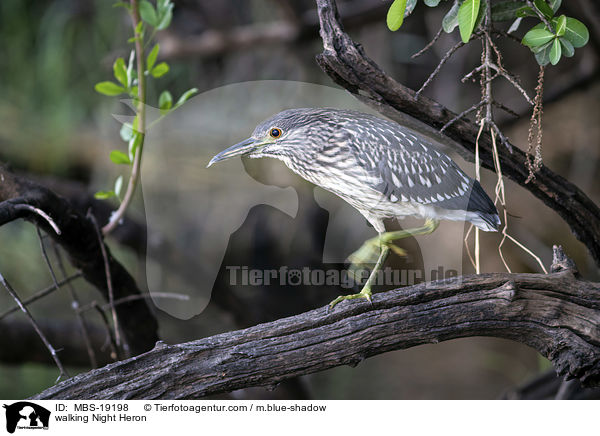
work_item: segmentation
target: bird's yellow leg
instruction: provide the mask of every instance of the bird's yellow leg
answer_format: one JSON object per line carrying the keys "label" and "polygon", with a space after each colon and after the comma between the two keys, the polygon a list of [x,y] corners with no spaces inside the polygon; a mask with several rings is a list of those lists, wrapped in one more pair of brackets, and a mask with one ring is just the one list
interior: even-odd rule
{"label": "bird's yellow leg", "polygon": [[370,264],[374,262],[380,245],[388,246],[394,253],[400,256],[406,256],[405,250],[393,244],[394,241],[409,237],[430,234],[440,225],[438,220],[427,219],[422,227],[383,233],[376,237],[367,240],[358,250],[351,254],[348,258],[352,264],[350,268],[351,275],[361,265]]}
{"label": "bird's yellow leg", "polygon": [[355,272],[360,264],[370,263],[373,258],[377,248],[381,249],[376,263],[364,287],[359,293],[341,296],[338,297],[328,305],[332,308],[341,301],[349,299],[364,298],[370,301],[372,293],[371,288],[376,279],[377,273],[381,268],[389,253],[390,249],[400,256],[406,255],[406,252],[393,244],[394,241],[412,236],[426,235],[432,233],[439,226],[439,221],[432,219],[427,219],[422,227],[397,231],[383,233],[374,238],[368,240],[355,252],[348,257],[352,264],[349,270],[350,274],[355,278]]}
{"label": "bird's yellow leg", "polygon": [[371,297],[372,293],[371,289],[377,277],[377,273],[381,268],[386,259],[390,249],[388,245],[383,244],[379,246],[381,249],[380,254],[375,266],[371,272],[367,281],[360,292],[355,294],[345,295],[339,296],[329,304],[329,307],[332,308],[340,302],[344,300],[360,298],[364,298],[371,301]]}
{"label": "bird's yellow leg", "polygon": [[429,234],[436,230],[439,225],[439,221],[434,219],[427,219],[423,226],[415,228],[383,233],[381,236],[381,240],[383,244],[388,244],[394,241],[412,236],[416,236],[425,235]]}

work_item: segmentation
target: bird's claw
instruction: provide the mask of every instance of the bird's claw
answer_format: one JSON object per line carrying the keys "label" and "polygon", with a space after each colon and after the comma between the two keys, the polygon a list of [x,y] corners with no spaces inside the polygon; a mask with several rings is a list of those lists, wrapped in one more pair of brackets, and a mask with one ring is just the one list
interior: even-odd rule
{"label": "bird's claw", "polygon": [[341,302],[341,301],[346,300],[361,298],[366,298],[372,305],[372,293],[369,287],[365,287],[359,293],[347,295],[343,295],[339,296],[330,303],[329,304],[329,309],[332,310],[334,306]]}

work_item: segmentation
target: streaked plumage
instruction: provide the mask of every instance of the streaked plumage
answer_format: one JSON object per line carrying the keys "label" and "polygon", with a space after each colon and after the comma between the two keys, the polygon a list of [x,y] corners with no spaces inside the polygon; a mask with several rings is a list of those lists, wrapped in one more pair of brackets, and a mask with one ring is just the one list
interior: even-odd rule
{"label": "streaked plumage", "polygon": [[[245,154],[252,158],[269,157],[280,159],[292,170],[307,180],[336,194],[361,212],[379,233],[384,231],[383,218],[414,216],[423,218],[468,221],[485,231],[497,231],[500,222],[496,208],[479,183],[468,176],[446,155],[438,150],[425,139],[396,123],[360,112],[328,108],[302,108],[283,111],[259,124],[248,141],[261,144],[253,149],[245,142],[241,144],[249,150]],[[214,157],[212,163],[229,157],[235,151],[233,147]],[[263,143],[272,128],[280,129],[280,136]]]}

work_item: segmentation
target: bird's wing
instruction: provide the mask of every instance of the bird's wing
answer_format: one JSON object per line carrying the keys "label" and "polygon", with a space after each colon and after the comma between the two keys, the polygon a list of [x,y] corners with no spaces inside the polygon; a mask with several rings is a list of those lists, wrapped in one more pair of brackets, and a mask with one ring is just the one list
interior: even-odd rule
{"label": "bird's wing", "polygon": [[466,210],[474,183],[447,155],[436,150],[429,144],[421,141],[413,134],[397,130],[392,132],[384,132],[377,138],[382,146],[371,147],[370,153],[357,153],[356,158],[375,176],[380,180],[375,189],[383,194],[392,202],[408,202],[434,206],[454,210]]}

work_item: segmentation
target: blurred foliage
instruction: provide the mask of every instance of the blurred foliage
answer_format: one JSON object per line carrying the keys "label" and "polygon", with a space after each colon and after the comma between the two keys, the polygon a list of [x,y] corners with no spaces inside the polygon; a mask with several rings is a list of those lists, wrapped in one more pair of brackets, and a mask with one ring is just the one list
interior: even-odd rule
{"label": "blurred foliage", "polygon": [[69,142],[73,131],[91,118],[98,103],[96,94],[90,85],[101,79],[108,66],[103,65],[104,60],[114,47],[114,41],[125,36],[123,27],[114,16],[114,10],[101,0],[79,1],[75,0],[42,1],[38,0],[1,0],[0,5],[0,85],[0,118],[4,127],[0,141],[3,155],[9,154],[19,161],[27,160],[29,165],[34,169],[60,168],[69,152],[78,145]]}
{"label": "blurred foliage", "polygon": [[[557,64],[562,56],[569,57],[574,56],[574,49],[585,46],[589,39],[589,32],[585,25],[576,19],[562,15],[554,17],[563,0],[534,0],[530,7],[528,2],[521,0],[509,0],[495,3],[492,7],[490,17],[493,22],[513,20],[508,33],[516,31],[524,17],[533,17],[539,22],[526,33],[521,42],[532,50],[539,65]],[[488,2],[479,0],[455,0],[442,21],[442,27],[446,33],[451,33],[458,25],[462,41],[468,43],[473,33],[483,22],[486,14]],[[417,4],[417,0],[395,0],[390,7],[387,16],[387,25],[390,30],[395,31],[401,27],[405,17],[411,14]],[[437,7],[442,0],[423,0],[428,7]]]}

